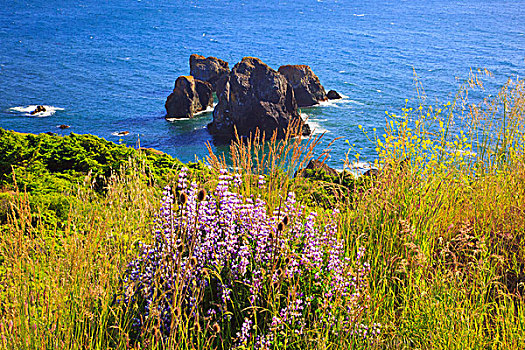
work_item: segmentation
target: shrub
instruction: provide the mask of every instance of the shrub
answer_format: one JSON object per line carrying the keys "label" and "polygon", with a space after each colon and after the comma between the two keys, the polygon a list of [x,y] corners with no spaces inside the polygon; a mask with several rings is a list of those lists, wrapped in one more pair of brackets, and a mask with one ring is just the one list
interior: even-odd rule
{"label": "shrub", "polygon": [[124,279],[124,302],[140,310],[134,316],[134,325],[137,335],[151,327],[156,327],[167,338],[177,342],[183,337],[195,339],[205,334],[216,347],[241,347],[250,345],[256,348],[286,347],[292,344],[301,349],[301,342],[317,341],[322,337],[329,341],[345,339],[352,341],[373,336],[379,332],[379,324],[369,328],[361,323],[368,306],[367,278],[370,268],[368,264],[362,261],[363,250],[359,250],[355,261],[348,256],[339,237],[333,213],[327,223],[322,223],[316,212],[308,213],[296,201],[293,193],[289,193],[285,203],[269,215],[265,202],[259,197],[244,197],[235,190],[241,185],[241,175],[230,176],[222,170],[214,194],[208,195],[193,182],[190,186],[184,170],[180,173],[176,196],[166,187],[161,210],[157,217],[153,245],[143,245],[140,255],[130,264]]}

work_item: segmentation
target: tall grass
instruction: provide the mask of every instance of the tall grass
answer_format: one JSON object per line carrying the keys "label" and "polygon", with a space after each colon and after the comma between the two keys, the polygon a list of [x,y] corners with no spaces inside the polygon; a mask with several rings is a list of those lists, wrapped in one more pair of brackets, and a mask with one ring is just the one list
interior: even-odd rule
{"label": "tall grass", "polygon": [[474,74],[456,95],[463,98],[438,106],[404,107],[401,115],[389,114],[384,135],[375,139],[379,156],[376,164],[384,169],[372,188],[363,193],[357,207],[344,213],[349,243],[358,239],[366,245],[372,267],[372,298],[378,302],[378,315],[384,327],[382,346],[428,348],[522,348],[524,339],[524,315],[522,306],[523,281],[523,248],[525,191],[523,158],[524,134],[524,81],[509,81],[496,97],[480,99],[470,105],[466,97],[472,89],[481,89],[480,77]]}
{"label": "tall grass", "polygon": [[85,186],[70,194],[77,198],[71,208],[65,231],[43,226],[41,222],[34,220],[35,214],[30,207],[27,195],[17,190],[8,223],[2,230],[2,239],[0,243],[0,253],[2,259],[0,342],[3,349],[70,349],[119,347],[125,349],[126,339],[118,321],[118,311],[113,304],[124,269],[135,254],[135,245],[139,239],[148,240],[140,234],[148,232],[153,212],[158,208],[158,195],[153,188],[143,183],[143,169],[133,171],[128,176],[113,176],[107,184],[107,195],[100,197],[90,186],[92,180],[88,175]]}
{"label": "tall grass", "polygon": [[[232,177],[236,172],[243,183],[235,192],[243,198],[261,198],[270,217],[285,204],[289,192],[297,192],[298,201],[317,213],[317,220],[322,223],[334,222],[346,258],[354,262],[361,246],[370,267],[367,283],[368,309],[358,316],[363,324],[381,324],[381,333],[366,342],[356,340],[346,333],[335,338],[315,327],[302,335],[288,328],[270,348],[340,349],[349,348],[494,349],[517,349],[525,347],[525,314],[523,310],[525,283],[523,236],[525,229],[525,200],[524,131],[525,89],[523,80],[509,81],[496,96],[483,90],[482,74],[475,73],[458,91],[452,101],[432,106],[427,104],[419,84],[420,99],[413,106],[409,100],[400,113],[387,113],[384,132],[370,137],[377,147],[379,175],[370,178],[349,190],[352,201],[337,202],[338,212],[308,199],[319,185],[294,174],[312,158],[322,138],[299,139],[291,137],[300,133],[291,130],[284,140],[273,139],[263,144],[258,137],[233,142],[230,159],[210,153],[208,161],[212,168],[212,176],[189,176],[210,193],[220,181],[220,169],[228,168]],[[16,189],[8,222],[2,226],[0,278],[0,347],[7,349],[59,349],[220,348],[230,343],[253,349],[253,339],[241,344],[236,333],[242,322],[231,324],[232,330],[207,328],[205,320],[186,317],[168,337],[153,317],[138,332],[133,324],[140,313],[140,306],[130,307],[121,302],[125,295],[123,278],[129,265],[142,252],[138,242],[154,243],[152,220],[160,208],[161,189],[144,182],[145,170],[132,165],[133,170],[110,178],[104,197],[89,188],[89,176],[84,185],[70,193],[75,196],[65,228],[45,226],[39,219],[38,209],[30,208],[26,193]],[[237,315],[247,315],[247,310],[238,308]],[[270,303],[264,306],[270,310],[278,305]],[[174,308],[185,309],[181,301]]]}

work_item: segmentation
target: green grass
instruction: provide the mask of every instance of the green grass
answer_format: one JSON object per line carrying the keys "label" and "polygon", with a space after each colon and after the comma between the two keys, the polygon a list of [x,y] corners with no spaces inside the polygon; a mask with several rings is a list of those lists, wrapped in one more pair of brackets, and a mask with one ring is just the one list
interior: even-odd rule
{"label": "green grass", "polygon": [[[296,191],[301,202],[319,213],[321,221],[334,215],[349,257],[354,257],[357,245],[367,248],[365,259],[372,265],[369,282],[370,308],[363,322],[382,324],[381,335],[367,343],[355,341],[346,334],[337,339],[318,332],[305,333],[279,348],[342,349],[348,348],[485,349],[517,349],[525,347],[525,317],[523,296],[525,283],[523,235],[525,231],[524,82],[508,82],[499,95],[473,104],[462,100],[467,88],[460,90],[455,101],[438,106],[404,107],[399,115],[391,114],[383,135],[373,139],[377,146],[380,176],[358,183],[328,178],[324,173],[307,180],[289,175],[300,165],[304,165],[313,154],[297,140],[273,141],[263,160],[260,156],[263,147],[256,142],[233,144],[234,165],[243,173],[245,186],[240,190],[246,195],[259,195],[268,202],[269,210],[277,208],[288,191]],[[115,303],[127,264],[137,256],[139,241],[150,242],[153,217],[159,207],[162,186],[174,182],[180,164],[166,156],[123,148],[89,136],[76,135],[64,138],[39,135],[23,135],[0,130],[2,192],[0,198],[1,239],[0,244],[0,349],[51,349],[206,348],[207,331],[198,333],[189,322],[179,330],[179,341],[166,344],[153,323],[135,342],[130,326],[132,310],[128,310]],[[217,184],[217,170],[225,163],[211,156],[211,170],[201,165],[193,165],[192,178],[209,190]],[[266,175],[268,190],[257,189],[257,178],[262,172]],[[286,153],[293,166],[277,163]],[[101,143],[104,147],[90,148],[89,143]],[[332,210],[335,206],[341,211],[335,217]],[[461,102],[470,107],[462,110]]]}

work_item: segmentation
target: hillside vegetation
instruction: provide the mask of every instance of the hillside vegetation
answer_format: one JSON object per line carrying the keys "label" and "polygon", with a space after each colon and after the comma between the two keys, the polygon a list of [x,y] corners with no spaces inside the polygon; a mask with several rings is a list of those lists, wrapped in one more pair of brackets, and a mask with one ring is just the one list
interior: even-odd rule
{"label": "hillside vegetation", "polygon": [[[523,306],[525,276],[523,236],[525,229],[525,89],[523,81],[509,81],[496,96],[482,90],[481,75],[473,75],[452,101],[430,107],[422,97],[412,108],[409,102],[399,113],[388,113],[384,132],[364,131],[376,146],[378,175],[351,181],[346,172],[336,176],[320,173],[294,176],[314,155],[321,138],[304,140],[289,137],[260,144],[255,138],[232,143],[229,160],[210,151],[206,166],[200,163],[183,165],[167,155],[115,145],[92,136],[72,135],[64,138],[46,135],[26,135],[0,130],[1,221],[0,260],[0,347],[8,349],[374,349],[393,348],[444,349],[519,349],[525,347],[525,314]],[[468,101],[471,91],[489,97]],[[350,148],[346,167],[358,155]]]}

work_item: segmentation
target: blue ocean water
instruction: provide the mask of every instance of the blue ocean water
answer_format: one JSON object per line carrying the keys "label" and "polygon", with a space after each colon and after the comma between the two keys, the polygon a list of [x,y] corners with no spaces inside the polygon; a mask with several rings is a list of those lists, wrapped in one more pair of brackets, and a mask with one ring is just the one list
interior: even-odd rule
{"label": "blue ocean water", "polygon": [[[385,122],[385,111],[399,111],[405,104],[405,98],[414,97],[413,70],[417,73],[431,99],[451,100],[458,87],[458,82],[466,79],[470,69],[487,68],[495,75],[490,82],[495,86],[502,85],[509,77],[525,76],[525,0],[380,0],[374,1],[354,0],[110,0],[14,1],[0,0],[0,127],[21,132],[91,133],[112,141],[141,146],[157,148],[184,161],[202,159],[207,153],[204,143],[212,140],[205,126],[212,118],[210,112],[188,121],[166,122],[164,104],[177,76],[189,74],[189,56],[193,53],[221,58],[229,62],[231,67],[244,56],[256,56],[275,69],[284,64],[309,64],[326,88],[337,90],[346,97],[341,101],[314,108],[303,109],[318,132],[326,131],[325,140],[341,137],[332,148],[330,163],[338,167],[347,149],[346,140],[364,149],[360,152],[366,160],[374,159],[374,152],[358,127],[382,129]],[[38,104],[60,108],[51,115],[41,117],[29,116],[24,107]],[[112,134],[128,130],[130,135],[120,137]],[[56,127],[66,123],[72,127],[62,131]]]}

